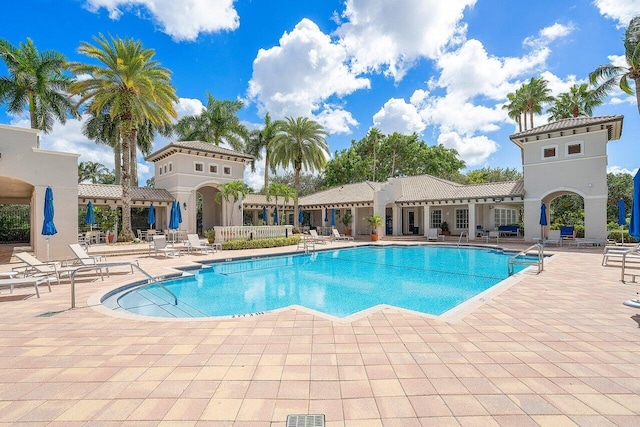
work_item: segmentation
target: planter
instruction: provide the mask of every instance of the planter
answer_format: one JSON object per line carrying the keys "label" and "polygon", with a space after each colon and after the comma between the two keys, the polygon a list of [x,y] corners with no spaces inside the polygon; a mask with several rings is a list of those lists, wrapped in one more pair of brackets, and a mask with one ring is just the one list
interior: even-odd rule
{"label": "planter", "polygon": [[343,233],[347,236],[350,236],[351,234],[351,229],[345,229],[345,233]]}
{"label": "planter", "polygon": [[113,243],[114,238],[114,234],[109,234],[108,237],[108,241],[109,243]]}
{"label": "planter", "polygon": [[450,231],[442,231],[441,234],[445,236],[449,236],[450,235]]}
{"label": "planter", "polygon": [[378,241],[378,235],[376,234],[371,234],[370,237],[371,237],[371,241]]}
{"label": "planter", "polygon": [[207,239],[209,244],[211,244],[215,243],[215,237],[211,238],[209,238]]}

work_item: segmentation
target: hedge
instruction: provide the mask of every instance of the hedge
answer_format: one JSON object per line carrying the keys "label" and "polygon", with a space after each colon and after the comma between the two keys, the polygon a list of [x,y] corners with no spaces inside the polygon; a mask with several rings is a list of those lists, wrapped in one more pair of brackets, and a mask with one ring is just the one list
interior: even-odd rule
{"label": "hedge", "polygon": [[301,239],[297,236],[262,239],[254,239],[250,240],[246,239],[238,239],[226,241],[222,244],[222,248],[225,250],[254,249],[269,248],[293,245],[297,245]]}

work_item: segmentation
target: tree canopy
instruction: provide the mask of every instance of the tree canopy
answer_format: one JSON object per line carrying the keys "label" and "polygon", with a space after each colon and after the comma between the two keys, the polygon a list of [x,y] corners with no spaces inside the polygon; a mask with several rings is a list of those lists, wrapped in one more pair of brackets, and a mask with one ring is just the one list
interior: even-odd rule
{"label": "tree canopy", "polygon": [[[460,169],[465,167],[464,161],[460,160],[456,149],[448,149],[441,145],[429,146],[415,134],[405,135],[395,133],[391,135],[376,135],[375,181],[382,182],[390,177],[405,176],[411,176],[425,174],[446,178],[459,173]],[[336,151],[333,158],[327,164],[325,170],[325,177],[326,185],[330,187],[369,180],[373,180],[374,151],[369,136],[357,141],[352,141],[351,146],[347,149]]]}

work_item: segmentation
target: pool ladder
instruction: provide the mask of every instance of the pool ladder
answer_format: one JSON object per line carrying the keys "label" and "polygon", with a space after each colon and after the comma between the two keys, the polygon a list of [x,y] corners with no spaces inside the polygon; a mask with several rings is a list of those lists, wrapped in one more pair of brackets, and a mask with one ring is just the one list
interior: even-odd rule
{"label": "pool ladder", "polygon": [[469,235],[467,231],[461,231],[458,241],[457,246],[459,247],[462,241],[463,237],[466,237],[466,241],[468,244],[469,240]]}
{"label": "pool ladder", "polygon": [[[537,266],[538,270],[537,275],[544,270],[544,245],[537,243],[524,250],[513,256],[508,259],[508,271],[509,277],[515,273],[515,265],[522,265]],[[535,257],[530,256],[530,252],[534,252],[533,251],[537,252]]]}

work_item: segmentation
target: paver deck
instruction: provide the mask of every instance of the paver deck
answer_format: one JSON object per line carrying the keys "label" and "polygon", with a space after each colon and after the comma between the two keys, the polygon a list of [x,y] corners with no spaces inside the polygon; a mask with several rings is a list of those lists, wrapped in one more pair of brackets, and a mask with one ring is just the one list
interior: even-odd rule
{"label": "paver deck", "polygon": [[[59,426],[91,425],[284,426],[287,414],[325,414],[328,426],[437,426],[457,425],[638,426],[640,411],[640,328],[632,318],[638,311],[622,305],[623,300],[635,297],[640,285],[619,282],[619,268],[600,266],[601,250],[551,248],[554,255],[541,275],[523,273],[519,281],[464,316],[440,319],[391,308],[373,312],[350,323],[332,321],[294,308],[250,318],[177,321],[121,318],[86,305],[91,295],[142,276],[123,273],[77,286],[78,309],[70,310],[70,284],[54,285],[52,294],[42,288],[40,299],[15,300],[4,290],[0,295],[0,425]],[[169,259],[140,257],[142,268],[160,275],[173,267],[208,258],[229,258],[230,251],[216,254]],[[30,295],[34,289],[18,289],[15,295]]]}

